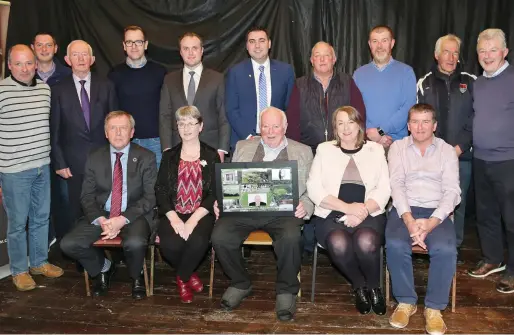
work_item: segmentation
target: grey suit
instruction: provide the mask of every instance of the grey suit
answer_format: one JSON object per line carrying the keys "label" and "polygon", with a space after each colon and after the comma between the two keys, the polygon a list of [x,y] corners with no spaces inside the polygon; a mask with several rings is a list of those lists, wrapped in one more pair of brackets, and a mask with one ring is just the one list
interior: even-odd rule
{"label": "grey suit", "polygon": [[[200,140],[215,148],[229,152],[230,131],[230,126],[226,118],[224,103],[224,79],[223,74],[207,68],[203,68],[194,100],[193,105],[197,107],[203,118],[204,127],[200,136]],[[188,104],[184,90],[183,81],[183,71],[182,69],[166,75],[161,91],[159,123],[159,132],[162,149],[171,148],[178,144],[181,141],[177,128],[175,117],[175,113],[177,109]]]}
{"label": "grey suit", "polygon": [[[157,175],[157,170],[155,154],[148,150],[131,142],[127,164],[127,203],[125,211],[120,214],[130,222],[121,229],[122,244],[130,275],[134,279],[138,278],[141,271],[150,233],[155,230],[153,218],[153,209],[156,203],[154,188]],[[105,204],[112,191],[112,172],[109,145],[105,145],[90,153],[86,165],[84,181],[82,189],[81,201],[85,216],[80,219],[78,225],[61,240],[61,250],[70,257],[79,261],[91,276],[96,276],[102,269],[104,258],[102,249],[92,247],[93,243],[101,237],[102,230],[100,226],[91,223],[102,215],[107,218],[109,214],[105,210]]]}
{"label": "grey suit", "polygon": [[[245,268],[240,249],[243,242],[253,230],[263,230],[270,234],[277,259],[277,270],[276,293],[297,295],[300,285],[297,276],[301,266],[301,255],[302,247],[301,228],[304,220],[294,217],[250,217],[242,215],[231,217],[220,217],[215,226],[211,238],[213,246],[224,271],[231,280],[230,286],[239,289],[246,290],[251,287],[251,280]],[[298,164],[298,183],[300,199],[307,213],[305,219],[309,218],[315,208],[307,195],[306,182],[313,159],[311,148],[288,138],[288,146],[278,155],[277,160],[284,158],[287,151],[287,160],[296,160]],[[263,155],[259,136],[254,138],[237,142],[232,162],[243,162],[262,161]]]}

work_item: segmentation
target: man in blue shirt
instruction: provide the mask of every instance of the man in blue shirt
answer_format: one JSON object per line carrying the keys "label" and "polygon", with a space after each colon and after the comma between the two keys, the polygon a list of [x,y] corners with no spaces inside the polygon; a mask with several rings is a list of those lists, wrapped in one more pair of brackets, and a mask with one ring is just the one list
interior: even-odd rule
{"label": "man in blue shirt", "polygon": [[416,102],[416,79],[413,69],[409,66],[392,58],[392,50],[395,44],[395,40],[391,28],[381,25],[373,28],[370,33],[368,43],[373,57],[373,61],[355,70],[354,79],[363,96],[366,109],[366,134],[369,139],[379,143],[387,148],[395,141],[408,135],[407,125],[408,111]]}
{"label": "man in blue shirt", "polygon": [[[81,199],[84,215],[72,231],[63,238],[60,245],[64,253],[77,260],[92,277],[94,282],[93,296],[102,296],[107,294],[111,278],[115,271],[115,265],[105,257],[102,249],[92,246],[98,239],[111,240],[120,235],[128,270],[132,280],[132,298],[141,300],[145,295],[145,286],[142,274],[143,263],[150,234],[153,230],[153,208],[156,202],[154,188],[157,175],[156,159],[154,153],[130,141],[134,134],[135,121],[131,115],[122,111],[115,111],[108,114],[105,120],[105,134],[110,144],[101,147],[91,152],[86,163]],[[110,169],[111,173],[104,173]]]}

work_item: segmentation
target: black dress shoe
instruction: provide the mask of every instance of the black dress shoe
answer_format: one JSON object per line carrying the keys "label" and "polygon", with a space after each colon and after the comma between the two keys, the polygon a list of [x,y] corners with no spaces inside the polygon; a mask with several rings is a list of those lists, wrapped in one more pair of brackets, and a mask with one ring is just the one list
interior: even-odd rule
{"label": "black dress shoe", "polygon": [[93,292],[93,296],[97,297],[100,296],[105,296],[107,293],[110,286],[110,282],[112,278],[112,277],[116,271],[116,267],[114,263],[111,263],[110,269],[106,272],[102,272],[95,277],[93,278],[94,282]]}
{"label": "black dress shoe", "polygon": [[132,298],[136,300],[138,300],[143,299],[146,295],[146,289],[143,275],[140,276],[140,277],[134,280],[133,279],[132,288]]}
{"label": "black dress shoe", "polygon": [[355,305],[358,311],[362,314],[368,314],[371,310],[372,308],[371,303],[369,297],[369,292],[367,288],[366,287],[362,287],[355,290]]}
{"label": "black dress shoe", "polygon": [[376,315],[384,315],[386,312],[386,303],[380,288],[374,288],[370,290],[369,295],[371,302],[372,309]]}

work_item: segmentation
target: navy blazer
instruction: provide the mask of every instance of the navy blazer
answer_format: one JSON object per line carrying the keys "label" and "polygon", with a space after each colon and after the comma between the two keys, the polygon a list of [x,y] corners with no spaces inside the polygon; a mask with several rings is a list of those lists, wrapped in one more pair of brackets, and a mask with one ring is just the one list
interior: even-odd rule
{"label": "navy blazer", "polygon": [[[255,129],[256,123],[257,100],[254,73],[250,58],[229,69],[226,76],[225,87],[225,107],[227,118],[232,128],[230,141],[232,150],[235,150],[235,145],[239,140],[246,139],[250,134],[254,135],[259,131]],[[271,105],[284,111],[286,111],[294,84],[295,78],[293,67],[289,64],[275,60],[270,59],[271,87],[272,85]]]}

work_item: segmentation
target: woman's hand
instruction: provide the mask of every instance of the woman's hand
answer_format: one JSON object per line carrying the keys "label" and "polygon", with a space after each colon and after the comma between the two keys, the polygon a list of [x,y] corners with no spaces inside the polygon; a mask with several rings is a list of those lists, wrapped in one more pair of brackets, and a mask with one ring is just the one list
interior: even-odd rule
{"label": "woman's hand", "polygon": [[360,219],[362,221],[368,216],[369,212],[364,203],[350,203],[352,204],[347,204],[344,213],[347,214],[353,215]]}
{"label": "woman's hand", "polygon": [[355,227],[362,223],[364,221],[354,215],[346,215],[347,217],[345,221],[344,220],[344,225],[346,225],[348,227]]}
{"label": "woman's hand", "polygon": [[177,234],[183,238],[184,232],[184,223],[178,216],[175,212],[171,211],[167,213],[166,214],[166,215],[170,223],[176,234]]}
{"label": "woman's hand", "polygon": [[199,222],[195,220],[190,217],[186,222],[184,225],[183,238],[183,239],[187,241],[189,237],[192,233],[198,223]]}

